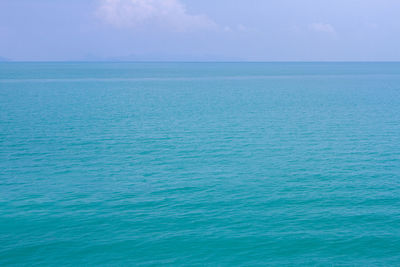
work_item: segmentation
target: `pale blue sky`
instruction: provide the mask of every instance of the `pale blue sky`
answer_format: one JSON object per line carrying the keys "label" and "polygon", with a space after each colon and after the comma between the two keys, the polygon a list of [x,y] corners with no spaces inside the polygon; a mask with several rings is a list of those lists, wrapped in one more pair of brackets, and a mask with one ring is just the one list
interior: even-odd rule
{"label": "pale blue sky", "polygon": [[0,57],[23,61],[82,60],[170,60],[196,61],[209,60],[222,61],[239,60],[254,61],[400,61],[400,0],[281,0],[277,1],[263,0],[33,0],[0,0]]}

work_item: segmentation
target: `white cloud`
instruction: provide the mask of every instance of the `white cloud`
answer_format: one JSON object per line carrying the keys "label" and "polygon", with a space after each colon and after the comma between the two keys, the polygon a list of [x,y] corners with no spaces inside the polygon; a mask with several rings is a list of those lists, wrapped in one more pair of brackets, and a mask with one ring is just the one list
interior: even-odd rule
{"label": "white cloud", "polygon": [[240,23],[237,27],[238,30],[241,31],[248,31],[249,29],[245,26],[241,24]]}
{"label": "white cloud", "polygon": [[226,26],[222,29],[226,32],[233,32],[232,28],[228,26]]}
{"label": "white cloud", "polygon": [[331,24],[323,23],[313,23],[309,25],[309,29],[315,32],[325,33],[334,35],[336,34],[336,30],[335,29]]}
{"label": "white cloud", "polygon": [[100,0],[100,2],[97,13],[100,18],[107,23],[117,27],[138,28],[142,26],[152,26],[164,28],[174,31],[188,31],[204,29],[209,29],[218,28],[217,24],[205,15],[197,15],[189,14],[183,4],[178,0]]}

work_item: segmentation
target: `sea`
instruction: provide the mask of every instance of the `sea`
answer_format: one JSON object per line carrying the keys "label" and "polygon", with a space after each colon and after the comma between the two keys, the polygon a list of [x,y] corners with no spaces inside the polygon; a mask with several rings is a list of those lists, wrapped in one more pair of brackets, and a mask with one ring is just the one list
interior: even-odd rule
{"label": "sea", "polygon": [[0,266],[400,266],[400,62],[361,62],[181,63],[95,63],[67,62],[15,63],[0,63]]}

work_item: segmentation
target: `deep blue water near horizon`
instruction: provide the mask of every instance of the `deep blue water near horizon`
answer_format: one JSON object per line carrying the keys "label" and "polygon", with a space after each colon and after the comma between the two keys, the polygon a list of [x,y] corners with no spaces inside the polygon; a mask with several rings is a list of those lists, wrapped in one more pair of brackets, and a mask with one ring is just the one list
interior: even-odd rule
{"label": "deep blue water near horizon", "polygon": [[180,265],[255,266],[259,265],[382,266],[400,266],[400,63],[0,63],[0,265],[37,265],[46,266],[69,265]]}

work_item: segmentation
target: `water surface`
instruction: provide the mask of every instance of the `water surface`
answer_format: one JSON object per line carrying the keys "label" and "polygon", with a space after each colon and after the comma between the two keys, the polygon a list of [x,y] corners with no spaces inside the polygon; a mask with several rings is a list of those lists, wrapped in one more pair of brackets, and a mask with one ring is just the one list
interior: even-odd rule
{"label": "water surface", "polygon": [[222,265],[307,265],[394,266],[400,264],[400,63],[0,63],[0,265]]}

